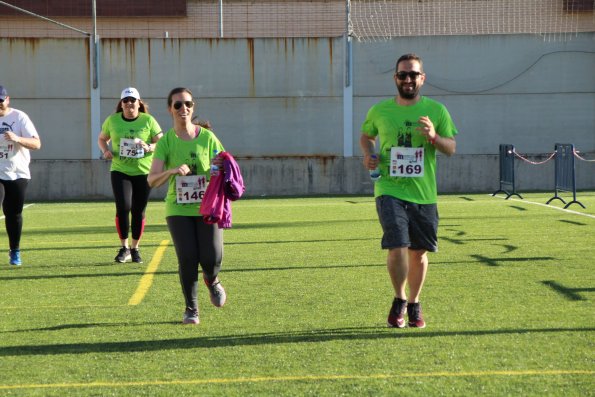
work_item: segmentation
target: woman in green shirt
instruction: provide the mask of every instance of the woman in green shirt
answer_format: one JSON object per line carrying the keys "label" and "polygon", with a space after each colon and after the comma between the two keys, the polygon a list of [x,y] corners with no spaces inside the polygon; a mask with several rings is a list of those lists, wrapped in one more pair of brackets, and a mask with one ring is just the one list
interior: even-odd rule
{"label": "woman in green shirt", "polygon": [[172,90],[167,98],[168,110],[173,117],[174,126],[164,134],[163,139],[158,142],[148,179],[150,186],[157,187],[169,182],[166,200],[166,220],[177,253],[179,274],[186,307],[183,319],[183,324],[199,324],[197,295],[198,281],[198,266],[202,267],[203,279],[209,290],[211,303],[217,307],[223,306],[226,300],[226,293],[218,278],[223,254],[223,234],[216,224],[206,224],[199,212],[200,205],[210,178],[211,161],[221,168],[221,161],[215,158],[217,153],[225,149],[212,131],[192,122],[192,116],[195,104],[190,89],[180,87]]}
{"label": "woman in green shirt", "polygon": [[[141,100],[139,93],[135,88],[130,87],[123,90],[115,112],[106,119],[102,126],[102,130],[98,139],[98,145],[103,154],[104,159],[111,160],[111,179],[116,205],[116,228],[122,245],[114,261],[123,263],[129,260],[136,263],[142,263],[139,248],[139,244],[145,225],[145,212],[151,189],[147,182],[147,178],[151,165],[156,143],[162,136],[161,128],[157,122],[148,112],[148,105]],[[130,246],[128,240],[129,228],[132,232],[132,240]]]}

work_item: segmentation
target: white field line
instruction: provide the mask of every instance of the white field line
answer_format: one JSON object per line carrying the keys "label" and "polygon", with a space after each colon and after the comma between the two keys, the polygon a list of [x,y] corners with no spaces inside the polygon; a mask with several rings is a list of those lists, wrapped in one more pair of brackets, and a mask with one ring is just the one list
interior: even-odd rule
{"label": "white field line", "polygon": [[[591,218],[595,219],[595,215],[587,214],[567,209],[557,207],[548,205],[543,203],[534,202],[524,199],[509,198],[508,201],[514,201],[536,205],[552,209],[561,211]],[[492,197],[503,199],[505,200],[505,198],[500,196],[494,196]]]}
{"label": "white field line", "polygon": [[[28,204],[23,207],[23,209],[25,209],[34,205],[35,205],[33,202],[32,204]],[[4,219],[5,217],[3,214],[1,217],[0,215],[0,220]]]}

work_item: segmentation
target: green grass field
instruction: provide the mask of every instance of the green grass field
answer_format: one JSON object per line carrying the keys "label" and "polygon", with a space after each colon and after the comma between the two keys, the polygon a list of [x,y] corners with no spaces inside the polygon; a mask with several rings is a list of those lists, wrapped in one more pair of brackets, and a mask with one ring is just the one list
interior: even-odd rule
{"label": "green grass field", "polygon": [[[559,202],[544,206],[551,193],[523,194],[525,200],[506,200],[488,195],[444,195],[440,197],[440,252],[430,255],[430,268],[422,296],[427,329],[389,329],[385,325],[393,294],[385,267],[386,252],[380,249],[380,231],[372,197],[347,197],[239,200],[234,205],[234,228],[225,231],[225,255],[221,279],[228,293],[227,305],[219,310],[210,305],[205,285],[199,286],[200,326],[181,326],[184,305],[178,279],[175,254],[165,222],[162,202],[151,202],[147,211],[147,225],[142,244],[143,264],[113,264],[118,247],[113,203],[37,203],[26,208],[22,247],[24,264],[19,269],[9,266],[6,257],[0,266],[0,396],[123,396],[370,395],[443,395],[580,396],[595,395],[595,328],[594,317],[595,192],[579,192],[578,198],[587,208],[574,205],[564,212]],[[8,247],[4,232],[0,245]]]}

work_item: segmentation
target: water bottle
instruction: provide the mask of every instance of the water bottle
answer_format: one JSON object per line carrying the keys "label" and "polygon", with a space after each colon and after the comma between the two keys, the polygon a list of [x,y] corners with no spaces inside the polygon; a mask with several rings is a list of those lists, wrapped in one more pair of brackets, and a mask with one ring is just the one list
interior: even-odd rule
{"label": "water bottle", "polygon": [[219,174],[219,168],[218,166],[214,164],[214,161],[217,156],[218,151],[215,148],[213,151],[213,158],[211,159],[210,174],[212,176],[218,176]]}
{"label": "water bottle", "polygon": [[[370,179],[374,182],[378,181],[380,178],[381,177],[379,167],[377,164],[376,168],[372,169],[369,170]],[[372,154],[371,157],[373,159],[377,159],[378,157],[376,154]]]}

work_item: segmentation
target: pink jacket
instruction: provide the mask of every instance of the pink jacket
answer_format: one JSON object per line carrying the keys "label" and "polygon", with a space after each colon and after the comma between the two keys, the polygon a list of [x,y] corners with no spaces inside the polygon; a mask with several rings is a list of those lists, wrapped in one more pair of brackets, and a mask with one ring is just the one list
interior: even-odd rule
{"label": "pink jacket", "polygon": [[231,201],[235,201],[241,197],[245,190],[243,180],[239,166],[231,154],[227,152],[221,152],[217,155],[223,159],[223,166],[218,175],[212,176],[200,206],[200,213],[203,217],[204,222],[210,224],[218,224],[219,228],[231,228],[232,218]]}

